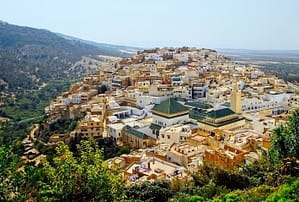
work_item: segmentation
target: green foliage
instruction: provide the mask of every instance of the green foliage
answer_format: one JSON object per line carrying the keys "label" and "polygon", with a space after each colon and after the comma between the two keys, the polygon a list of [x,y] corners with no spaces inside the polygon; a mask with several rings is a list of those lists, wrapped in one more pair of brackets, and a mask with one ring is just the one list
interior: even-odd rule
{"label": "green foliage", "polygon": [[62,134],[73,131],[76,128],[78,120],[77,122],[77,120],[63,119],[59,119],[59,120],[50,126],[50,131],[53,133],[60,133]]}
{"label": "green foliage", "polygon": [[51,80],[66,78],[73,76],[70,70],[71,65],[80,60],[82,56],[97,55],[111,52],[106,50],[100,50],[98,47],[83,43],[73,40],[69,40],[48,31],[26,27],[17,26],[8,24],[4,25],[0,23],[0,68],[1,74],[0,78],[7,82],[10,91],[30,90],[37,89],[40,84],[48,82]]}
{"label": "green foliage", "polygon": [[264,185],[260,185],[262,186],[255,187],[244,192],[242,194],[243,201],[250,202],[257,202],[264,201],[269,195],[275,191],[275,190],[272,186]]}
{"label": "green foliage", "polygon": [[204,201],[203,197],[195,195],[191,197],[189,201],[190,202],[204,202]]}
{"label": "green foliage", "polygon": [[242,191],[238,190],[233,191],[214,198],[212,201],[215,202],[229,202],[227,201],[234,202],[258,202],[265,201],[268,196],[272,193],[273,193],[275,189],[272,187],[264,185],[250,189]]}
{"label": "green foliage", "polygon": [[271,139],[271,147],[269,153],[269,157],[272,163],[277,165],[283,159],[289,157],[296,157],[298,160],[299,158],[299,108],[293,112],[291,116],[289,116],[286,126],[280,126],[276,128],[273,132]]}
{"label": "green foliage", "polygon": [[266,202],[278,202],[282,201],[291,202],[299,201],[299,179],[297,179],[293,181],[293,182],[285,184],[280,187],[278,191],[270,195],[266,200]]}
{"label": "green foliage", "polygon": [[169,202],[185,202],[190,201],[191,195],[181,192],[177,192],[179,193],[176,193],[174,197],[170,199],[169,198]]}
{"label": "green foliage", "polygon": [[244,189],[250,186],[249,180],[248,176],[247,176],[240,172],[236,171],[234,171],[226,170],[215,165],[204,163],[203,165],[199,166],[199,167],[198,171],[193,174],[193,178],[195,182],[196,185],[203,186],[208,184],[211,182],[218,186],[220,186],[224,187],[228,189]]}
{"label": "green foliage", "polygon": [[266,73],[271,73],[278,76],[278,77],[283,79],[287,81],[299,81],[299,75],[298,73],[299,69],[297,64],[296,63],[292,64],[288,62],[290,61],[279,61],[274,63],[268,64],[263,64],[261,67],[263,72],[264,71]]}
{"label": "green foliage", "polygon": [[119,156],[123,154],[129,154],[131,150],[130,147],[126,146],[122,146],[120,147],[119,148],[119,149],[116,154],[116,156]]}
{"label": "green foliage", "polygon": [[239,172],[248,177],[250,182],[251,187],[265,184],[268,185],[273,185],[277,186],[283,183],[284,183],[284,181],[283,177],[279,172],[278,167],[274,167],[266,156],[263,157],[257,161],[251,164],[244,165]]}
{"label": "green foliage", "polygon": [[93,140],[89,141],[83,141],[78,145],[79,157],[77,158],[70,152],[67,146],[60,142],[56,150],[56,155],[51,163],[45,159],[39,167],[30,164],[22,166],[24,167],[18,171],[20,166],[20,162],[17,156],[12,153],[12,149],[0,146],[0,201],[24,201],[25,199],[29,201],[117,201],[121,201],[125,198],[120,172],[115,168],[110,168],[107,163],[103,161],[101,152],[97,147],[97,143]]}
{"label": "green foliage", "polygon": [[0,108],[0,110],[15,121],[20,121],[25,122],[26,120],[31,121],[38,117],[42,118],[43,116],[45,107],[49,105],[51,101],[59,95],[64,91],[65,91],[69,88],[70,84],[74,82],[74,80],[67,81],[63,80],[55,80],[57,81],[52,81],[48,83],[45,87],[39,90],[32,92],[23,93],[18,96],[16,103],[12,105],[8,105],[4,107]]}
{"label": "green foliage", "polygon": [[149,202],[155,202],[157,201],[162,202],[166,202],[173,194],[171,190],[170,191],[170,186],[168,181],[158,181],[150,182],[146,181],[141,184],[134,185],[130,187],[127,188],[125,192],[128,199],[133,200],[139,200]]}
{"label": "green foliage", "polygon": [[221,201],[224,202],[237,202],[244,201],[243,197],[242,196],[240,191],[236,191],[229,193],[223,196]]}
{"label": "green foliage", "polygon": [[112,168],[108,168],[108,165],[103,161],[101,151],[98,149],[95,140],[89,141],[81,141],[81,143],[78,147],[80,158],[75,158],[66,145],[60,143],[57,149],[58,156],[54,158],[53,165],[46,161],[43,165],[42,170],[45,179],[41,184],[39,192],[39,196],[41,200],[52,201],[118,201],[124,198],[122,187],[121,176],[117,170]]}
{"label": "green foliage", "polygon": [[[31,93],[22,94],[17,100],[15,104],[10,105],[0,108],[0,112],[4,113],[4,114],[9,117],[13,119],[6,123],[1,125],[0,130],[0,145],[4,144],[7,145],[14,145],[19,140],[24,139],[28,132],[30,127],[32,124],[43,120],[44,115],[44,108],[49,105],[51,100],[55,98],[59,95],[64,91],[68,89],[71,83],[76,81],[67,81],[62,80],[58,81],[53,81],[48,83],[48,85],[41,89]],[[67,130],[70,130],[74,127],[74,123],[69,125]]]}
{"label": "green foliage", "polygon": [[222,186],[217,185],[213,182],[212,181],[207,184],[197,188],[195,192],[197,195],[201,196],[206,200],[210,199],[221,194],[226,193],[228,192],[227,188],[226,188]]}
{"label": "green foliage", "polygon": [[[98,147],[102,149],[103,153],[103,157],[105,160],[111,158],[122,155],[123,154],[129,154],[130,152],[130,147],[126,146],[117,147],[119,146],[117,146],[112,138],[108,137],[109,138],[102,138],[98,140],[97,139]],[[77,154],[77,150],[76,146],[81,140],[80,136],[77,136],[71,140],[71,151],[72,151],[76,154]]]}
{"label": "green foliage", "polygon": [[4,146],[0,146],[0,201],[16,201],[21,200],[22,197],[20,193],[18,184],[20,177],[20,173],[16,171],[19,166],[19,160],[17,155],[13,154],[11,146],[10,148]]}

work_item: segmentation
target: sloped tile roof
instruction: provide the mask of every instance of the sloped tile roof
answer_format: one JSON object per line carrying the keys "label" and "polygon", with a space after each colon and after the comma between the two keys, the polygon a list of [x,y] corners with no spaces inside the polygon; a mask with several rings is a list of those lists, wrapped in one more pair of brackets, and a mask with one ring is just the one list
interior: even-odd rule
{"label": "sloped tile roof", "polygon": [[227,116],[235,114],[235,112],[228,108],[221,108],[223,109],[219,109],[211,111],[207,113],[207,116],[214,119],[222,118]]}
{"label": "sloped tile roof", "polygon": [[167,114],[173,114],[182,112],[187,111],[190,109],[179,103],[174,99],[172,98],[168,98],[168,99],[164,101],[159,104],[155,105],[152,111],[156,111],[161,112]]}

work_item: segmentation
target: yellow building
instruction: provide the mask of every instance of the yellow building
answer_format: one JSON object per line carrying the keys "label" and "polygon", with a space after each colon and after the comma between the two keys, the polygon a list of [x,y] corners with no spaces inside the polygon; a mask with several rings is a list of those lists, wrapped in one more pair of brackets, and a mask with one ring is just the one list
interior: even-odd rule
{"label": "yellow building", "polygon": [[149,92],[149,86],[147,85],[141,85],[143,86],[138,86],[138,89],[140,92],[147,93]]}
{"label": "yellow building", "polygon": [[123,144],[132,148],[135,149],[145,148],[154,146],[156,143],[156,141],[155,140],[144,133],[138,130],[139,127],[131,127],[127,125],[122,129],[122,137],[121,139]]}
{"label": "yellow building", "polygon": [[84,119],[78,123],[77,129],[76,132],[78,134],[83,138],[88,138],[92,137],[97,138],[101,138],[103,135],[103,122],[99,115],[86,115],[85,119]]}

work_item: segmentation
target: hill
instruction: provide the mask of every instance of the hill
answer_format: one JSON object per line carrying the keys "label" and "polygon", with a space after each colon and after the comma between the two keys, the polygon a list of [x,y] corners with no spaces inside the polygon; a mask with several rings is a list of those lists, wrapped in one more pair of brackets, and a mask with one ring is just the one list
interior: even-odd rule
{"label": "hill", "polygon": [[108,55],[109,55],[121,57],[130,57],[134,55],[139,51],[143,50],[143,48],[133,47],[121,45],[115,45],[104,43],[100,43],[82,39],[66,35],[58,33],[56,33],[57,35],[62,37],[66,39],[77,41],[94,46],[95,46],[100,50],[107,53],[105,54]]}
{"label": "hill", "polygon": [[123,57],[131,56],[133,54],[126,51],[127,47],[117,46],[105,44],[98,44],[55,33],[42,29],[13,25],[4,22],[0,22],[0,92],[18,92],[26,90],[32,90],[36,89],[42,84],[54,79],[69,78],[73,77],[70,67],[84,56],[88,56],[93,57],[97,55],[105,55]]}

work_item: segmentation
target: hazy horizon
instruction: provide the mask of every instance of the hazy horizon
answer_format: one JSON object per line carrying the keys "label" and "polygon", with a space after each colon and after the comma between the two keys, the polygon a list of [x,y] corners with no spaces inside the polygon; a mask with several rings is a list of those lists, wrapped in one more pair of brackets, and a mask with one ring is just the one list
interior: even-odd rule
{"label": "hazy horizon", "polygon": [[0,12],[0,20],[17,25],[43,29],[67,35],[94,42],[145,48],[170,46],[174,47],[181,46],[189,46],[219,49],[264,50],[299,50],[299,41],[297,37],[299,33],[299,14],[297,10],[299,2],[294,0],[281,1],[277,0],[269,0],[261,1],[255,0],[243,2],[235,0],[222,1],[218,0],[206,1],[199,0],[175,1],[166,0],[162,1],[155,0],[149,1],[131,0],[99,2],[91,0],[82,2],[62,1],[55,0],[41,3],[37,0],[21,1],[12,0],[1,4]]}

